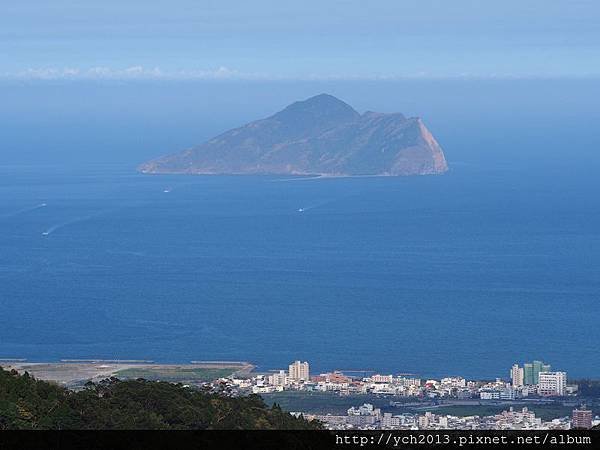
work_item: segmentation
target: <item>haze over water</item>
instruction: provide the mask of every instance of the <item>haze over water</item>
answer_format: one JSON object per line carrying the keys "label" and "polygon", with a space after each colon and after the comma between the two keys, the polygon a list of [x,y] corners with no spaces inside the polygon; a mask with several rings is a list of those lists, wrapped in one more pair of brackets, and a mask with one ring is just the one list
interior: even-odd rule
{"label": "haze over water", "polygon": [[[511,364],[539,358],[574,376],[600,376],[600,360],[597,355],[600,279],[599,133],[594,127],[599,115],[592,100],[598,92],[598,81],[566,81],[460,82],[424,82],[365,84],[358,95],[353,84],[218,84],[217,88],[191,84],[86,85],[41,84],[1,87],[7,101],[0,109],[0,119],[7,125],[0,146],[0,357],[54,360],[62,358],[151,359],[158,361],[249,360],[263,369],[284,367],[293,359],[308,359],[315,371],[339,369],[372,369],[382,372],[412,372],[425,375],[457,374],[476,377],[505,376]],[[135,163],[197,143],[232,126],[270,114],[291,101],[326,90],[359,108],[421,115],[446,152],[451,171],[445,176],[398,178],[290,179],[286,177],[146,176],[135,173]]]}

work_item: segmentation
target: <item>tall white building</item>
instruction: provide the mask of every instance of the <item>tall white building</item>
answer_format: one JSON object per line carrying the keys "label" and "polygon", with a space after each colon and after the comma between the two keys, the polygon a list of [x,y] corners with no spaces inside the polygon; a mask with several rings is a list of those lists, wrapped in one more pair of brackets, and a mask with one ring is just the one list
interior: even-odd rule
{"label": "tall white building", "polygon": [[303,380],[308,382],[309,378],[309,362],[304,362],[296,361],[289,365],[289,376],[290,380],[297,381]]}
{"label": "tall white building", "polygon": [[546,396],[562,396],[566,394],[567,372],[539,372],[538,389],[539,395]]}
{"label": "tall white building", "polygon": [[514,364],[511,369],[511,374],[512,386],[515,387],[522,387],[524,384],[524,371],[518,364]]}

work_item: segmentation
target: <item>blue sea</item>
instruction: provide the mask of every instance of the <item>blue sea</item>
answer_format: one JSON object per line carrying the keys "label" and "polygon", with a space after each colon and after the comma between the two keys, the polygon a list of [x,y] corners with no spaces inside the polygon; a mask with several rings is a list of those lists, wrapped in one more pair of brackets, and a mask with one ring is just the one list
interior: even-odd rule
{"label": "blue sea", "polygon": [[[114,130],[111,140],[126,135],[121,123],[91,122],[84,127],[40,128],[23,134],[25,159],[18,160],[19,133],[14,128],[2,142],[7,151],[0,167],[0,357],[47,361],[69,358],[148,359],[163,362],[186,362],[192,360],[243,360],[255,363],[259,369],[285,368],[294,359],[309,360],[313,372],[338,369],[414,373],[424,376],[508,377],[510,365],[539,358],[574,376],[600,376],[600,179],[598,175],[598,133],[579,126],[572,113],[549,119],[535,128],[517,118],[493,116],[482,131],[464,133],[467,124],[441,108],[428,123],[446,151],[451,170],[444,176],[312,179],[275,176],[173,176],[137,174],[134,166],[149,143],[140,138],[133,157],[117,158],[127,149],[114,147],[104,161],[90,161],[74,158],[84,140]],[[34,133],[41,148],[63,145],[70,157],[32,159]],[[71,132],[78,138],[67,144],[61,130]]]}

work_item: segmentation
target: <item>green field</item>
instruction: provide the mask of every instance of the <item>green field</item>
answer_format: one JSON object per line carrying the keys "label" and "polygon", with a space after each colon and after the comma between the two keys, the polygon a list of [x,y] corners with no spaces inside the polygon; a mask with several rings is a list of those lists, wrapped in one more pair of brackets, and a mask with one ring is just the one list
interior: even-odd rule
{"label": "green field", "polygon": [[223,368],[194,368],[172,367],[162,367],[160,368],[130,368],[121,370],[115,373],[115,377],[123,379],[136,379],[141,378],[152,381],[187,382],[205,382],[228,376],[239,370],[239,367]]}
{"label": "green field", "polygon": [[388,409],[390,398],[379,397],[372,395],[357,395],[341,396],[335,393],[327,392],[293,391],[284,391],[275,393],[261,395],[267,404],[278,403],[284,410],[291,411],[302,411],[317,414],[345,414],[350,407],[362,405],[364,403],[370,403],[378,407]]}

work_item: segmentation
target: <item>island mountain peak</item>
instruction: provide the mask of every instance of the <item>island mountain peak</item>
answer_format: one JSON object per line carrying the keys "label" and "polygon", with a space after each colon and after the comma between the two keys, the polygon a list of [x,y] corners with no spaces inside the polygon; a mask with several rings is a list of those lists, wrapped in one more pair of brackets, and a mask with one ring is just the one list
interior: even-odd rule
{"label": "island mountain peak", "polygon": [[296,101],[285,108],[282,112],[290,110],[298,110],[311,111],[315,112],[319,110],[323,110],[336,111],[343,114],[344,113],[356,116],[360,115],[351,106],[339,99],[329,94],[323,93],[304,100]]}
{"label": "island mountain peak", "polygon": [[407,118],[400,113],[387,114],[369,111],[361,115],[348,104],[329,94],[321,94],[305,100],[295,102],[271,116],[226,132],[196,147],[143,164],[139,169],[145,173],[236,174],[291,174],[352,175],[416,175],[444,173],[448,168],[442,149],[419,118]]}
{"label": "island mountain peak", "polygon": [[357,119],[361,115],[349,105],[333,96],[326,94],[321,94],[302,101],[296,101],[269,118],[278,121],[284,126],[312,134],[318,131],[322,131]]}

